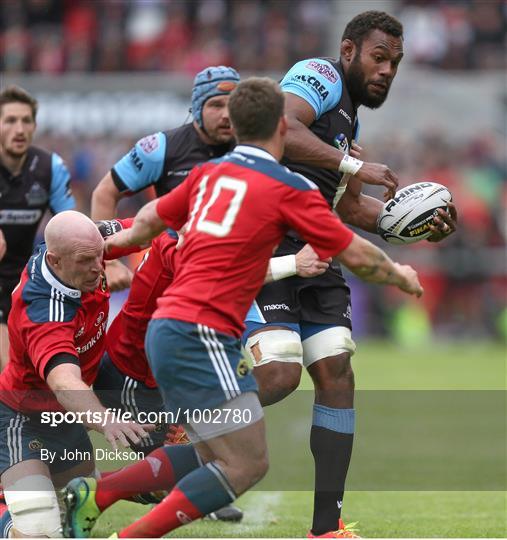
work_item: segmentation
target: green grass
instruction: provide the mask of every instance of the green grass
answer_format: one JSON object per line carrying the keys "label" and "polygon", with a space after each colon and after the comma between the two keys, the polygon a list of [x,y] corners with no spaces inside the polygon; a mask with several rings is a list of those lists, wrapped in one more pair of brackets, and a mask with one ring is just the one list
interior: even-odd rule
{"label": "green grass", "polygon": [[[346,496],[344,518],[349,522],[359,520],[360,535],[365,537],[396,538],[438,537],[461,538],[504,538],[507,532],[505,522],[506,500],[504,492],[349,492]],[[170,536],[186,538],[205,537],[223,538],[232,537],[259,537],[263,538],[284,537],[300,538],[305,537],[311,522],[312,496],[311,492],[260,492],[254,491],[244,495],[237,503],[245,512],[244,521],[238,525],[204,521],[197,522],[174,531]],[[107,537],[114,530],[118,530],[144,513],[143,506],[121,501],[112,509],[103,514],[94,530],[94,535]]]}
{"label": "green grass", "polygon": [[[383,342],[361,343],[353,362],[359,394],[357,407],[364,408],[362,430],[358,422],[357,442],[351,467],[350,482],[358,489],[377,477],[379,486],[390,486],[398,472],[402,481],[424,484],[424,478],[447,487],[462,481],[464,490],[425,491],[421,490],[391,491],[356,490],[346,493],[343,516],[347,522],[359,521],[360,534],[366,537],[506,537],[505,455],[499,455],[505,433],[505,402],[501,392],[506,386],[505,348],[491,343],[431,344],[425,349],[401,349]],[[302,392],[292,400],[302,410],[292,409],[293,417],[289,423],[290,402],[266,409],[272,468],[257,490],[249,492],[238,500],[238,505],[246,511],[244,521],[238,525],[201,521],[175,531],[171,537],[304,537],[311,523],[313,497],[311,490],[311,456],[307,445],[311,404],[310,393]],[[104,513],[94,530],[94,536],[107,536],[144,514],[146,507],[122,501]],[[368,392],[374,390],[469,390],[474,392],[434,392],[434,410],[425,409],[428,421],[425,427],[432,436],[423,436],[405,421],[412,417],[424,420],[416,406],[419,398],[425,400],[431,392]],[[400,458],[389,461],[389,440],[407,439],[400,451]],[[372,446],[385,461],[376,469],[370,465],[368,454]],[[304,377],[300,388],[309,390],[313,387],[308,377]],[[391,396],[405,400],[398,408],[389,401]],[[379,420],[386,421],[386,430],[378,429]],[[450,430],[452,437],[442,445],[442,440]],[[283,447],[283,443],[291,445],[290,451]],[[498,392],[476,392],[494,389]],[[297,486],[303,482],[303,491]]]}

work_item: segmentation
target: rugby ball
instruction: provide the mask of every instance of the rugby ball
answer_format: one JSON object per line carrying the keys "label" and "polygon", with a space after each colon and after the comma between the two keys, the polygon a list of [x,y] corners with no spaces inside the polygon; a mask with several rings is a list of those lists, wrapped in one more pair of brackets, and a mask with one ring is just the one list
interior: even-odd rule
{"label": "rugby ball", "polygon": [[385,203],[378,219],[377,228],[380,235],[384,240],[392,244],[410,244],[428,238],[431,234],[429,227],[437,213],[437,209],[441,208],[447,211],[447,205],[452,199],[452,195],[445,186],[432,182],[419,182],[405,187],[396,193],[395,197]]}

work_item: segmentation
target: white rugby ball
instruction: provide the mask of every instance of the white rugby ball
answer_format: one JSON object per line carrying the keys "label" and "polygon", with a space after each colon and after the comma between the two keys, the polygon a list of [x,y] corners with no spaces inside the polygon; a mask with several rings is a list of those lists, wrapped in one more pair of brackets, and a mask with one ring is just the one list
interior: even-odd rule
{"label": "white rugby ball", "polygon": [[448,211],[447,205],[452,199],[452,195],[446,187],[434,182],[419,182],[405,187],[396,193],[395,197],[385,203],[377,222],[378,232],[384,240],[392,244],[410,244],[428,238],[431,234],[429,227],[437,213],[437,209],[441,208]]}

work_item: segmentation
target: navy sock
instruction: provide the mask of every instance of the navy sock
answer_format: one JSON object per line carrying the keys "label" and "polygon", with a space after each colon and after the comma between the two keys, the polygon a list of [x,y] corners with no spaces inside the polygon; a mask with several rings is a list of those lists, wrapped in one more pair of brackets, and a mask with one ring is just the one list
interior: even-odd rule
{"label": "navy sock", "polygon": [[310,442],[311,448],[315,463],[315,478],[314,511],[312,529],[313,534],[318,535],[337,529],[340,516],[343,498],[345,481],[350,461],[352,449],[355,419],[355,409],[335,409],[315,403],[314,408]]}
{"label": "navy sock", "polygon": [[147,514],[119,532],[119,538],[128,538],[161,537],[165,534],[185,524],[195,520],[232,502],[237,497],[222,470],[214,461],[192,471],[179,481],[166,498]]}
{"label": "navy sock", "polygon": [[203,515],[219,509],[231,503],[237,497],[227,478],[220,467],[216,462],[210,462],[187,475],[176,485],[186,496],[193,505],[200,510]]}

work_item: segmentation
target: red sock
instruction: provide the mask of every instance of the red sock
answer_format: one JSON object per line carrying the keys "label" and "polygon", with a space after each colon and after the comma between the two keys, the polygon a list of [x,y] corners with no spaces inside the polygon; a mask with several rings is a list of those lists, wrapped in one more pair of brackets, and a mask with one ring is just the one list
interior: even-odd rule
{"label": "red sock", "polygon": [[160,538],[167,533],[183,525],[202,517],[203,515],[190,501],[182,491],[176,486],[167,497],[147,514],[129,526],[121,530],[118,535],[119,538]]}
{"label": "red sock", "polygon": [[118,470],[110,471],[99,471],[100,476],[100,480],[103,480],[108,477],[122,470],[123,469],[116,469]]}
{"label": "red sock", "polygon": [[121,499],[127,499],[140,493],[144,493],[162,489],[169,490],[175,485],[173,468],[170,460],[162,448],[159,448],[148,455],[145,459],[123,468],[98,480],[95,500],[98,508],[102,511]]}

